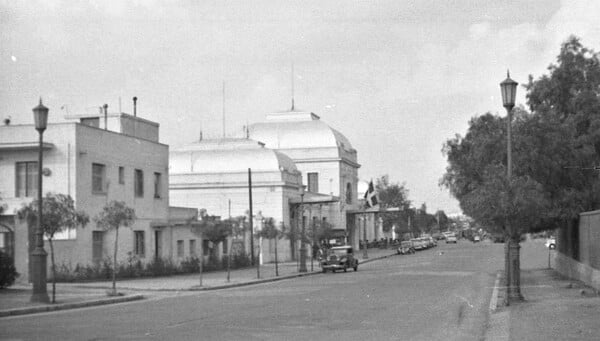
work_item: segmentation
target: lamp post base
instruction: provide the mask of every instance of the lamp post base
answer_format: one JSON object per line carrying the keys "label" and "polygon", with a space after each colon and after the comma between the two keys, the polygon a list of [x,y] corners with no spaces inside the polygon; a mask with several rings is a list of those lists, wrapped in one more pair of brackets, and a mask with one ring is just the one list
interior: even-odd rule
{"label": "lamp post base", "polygon": [[307,251],[305,247],[301,247],[300,250],[300,263],[299,272],[309,272],[307,271],[306,260],[306,251]]}
{"label": "lamp post base", "polygon": [[47,254],[43,248],[37,248],[31,253],[32,271],[32,276],[31,280],[33,285],[33,290],[32,295],[30,299],[31,302],[48,303],[50,301],[47,292],[47,266],[46,268],[47,260]]}

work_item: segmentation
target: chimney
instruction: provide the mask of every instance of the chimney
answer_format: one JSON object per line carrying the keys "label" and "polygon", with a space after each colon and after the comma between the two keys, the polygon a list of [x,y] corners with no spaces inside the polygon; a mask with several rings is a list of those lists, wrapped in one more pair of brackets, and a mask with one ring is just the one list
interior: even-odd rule
{"label": "chimney", "polygon": [[107,130],[107,112],[108,104],[104,104],[103,106],[104,112],[104,118],[105,130]]}
{"label": "chimney", "polygon": [[137,107],[136,103],[137,101],[137,97],[133,97],[133,114],[135,118],[137,115]]}

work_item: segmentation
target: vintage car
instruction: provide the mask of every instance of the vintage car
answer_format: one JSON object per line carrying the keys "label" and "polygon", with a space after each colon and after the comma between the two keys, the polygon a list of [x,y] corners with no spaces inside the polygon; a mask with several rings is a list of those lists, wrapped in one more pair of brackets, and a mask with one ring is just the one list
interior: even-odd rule
{"label": "vintage car", "polygon": [[415,249],[412,241],[402,241],[400,245],[397,250],[397,253],[400,254],[404,255],[405,254],[413,254],[415,253]]}
{"label": "vintage car", "polygon": [[330,269],[333,273],[337,270],[342,270],[346,272],[348,268],[353,268],[356,272],[358,269],[358,260],[354,256],[352,247],[348,245],[343,246],[339,246],[333,247],[329,249],[325,257],[321,261],[321,266],[323,273]]}

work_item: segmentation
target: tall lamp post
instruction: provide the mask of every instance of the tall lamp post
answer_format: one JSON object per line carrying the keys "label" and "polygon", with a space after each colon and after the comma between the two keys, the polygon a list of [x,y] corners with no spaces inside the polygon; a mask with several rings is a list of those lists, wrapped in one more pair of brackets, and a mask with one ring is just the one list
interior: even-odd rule
{"label": "tall lamp post", "polygon": [[306,235],[304,219],[304,209],[303,205],[304,205],[303,201],[304,195],[304,187],[305,186],[301,185],[301,190],[300,194],[301,198],[299,221],[301,225],[301,236],[300,259],[300,263],[299,272],[307,272],[306,255],[307,250],[306,249],[305,239]]}
{"label": "tall lamp post", "polygon": [[[507,278],[508,301],[515,300],[521,300],[522,298],[520,291],[520,275],[519,271],[520,267],[519,252],[520,247],[518,241],[513,240],[513,227],[507,216],[506,225],[506,230],[508,235],[507,248],[507,253],[505,256],[505,270]],[[511,183],[512,175],[512,111],[515,105],[516,90],[518,83],[510,78],[509,72],[507,70],[507,78],[500,83],[503,105],[506,109],[507,113],[507,179],[509,184]],[[511,195],[511,190],[508,194]]]}
{"label": "tall lamp post", "polygon": [[33,108],[35,127],[39,134],[38,175],[38,213],[37,226],[35,232],[35,247],[31,254],[33,291],[30,302],[49,302],[49,298],[47,292],[47,254],[44,248],[42,221],[43,217],[42,212],[43,203],[42,202],[42,169],[43,147],[43,133],[46,129],[49,109],[44,106],[40,97],[39,105]]}

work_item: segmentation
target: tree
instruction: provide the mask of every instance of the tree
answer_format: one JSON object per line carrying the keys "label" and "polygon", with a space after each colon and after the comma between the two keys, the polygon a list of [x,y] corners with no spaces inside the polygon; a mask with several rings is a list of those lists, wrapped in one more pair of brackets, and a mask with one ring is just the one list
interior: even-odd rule
{"label": "tree", "polygon": [[278,269],[278,249],[277,251],[278,240],[282,238],[286,235],[285,232],[285,226],[281,223],[281,229],[277,228],[274,218],[269,217],[264,219],[264,223],[261,230],[258,233],[258,235],[264,238],[269,239],[275,239],[275,264],[276,276],[279,276]]}
{"label": "tree", "polygon": [[391,230],[394,226],[398,227],[402,230],[408,229],[408,217],[411,213],[409,209],[411,203],[408,198],[409,192],[407,188],[406,190],[405,184],[391,183],[388,175],[384,175],[376,180],[376,189],[378,196],[380,208],[398,208],[401,210],[397,212],[391,212],[379,213],[379,217],[381,217],[383,222],[383,230],[386,232]]}
{"label": "tree", "polygon": [[518,246],[518,241],[521,233],[553,229],[571,225],[582,211],[597,209],[600,204],[600,183],[594,167],[600,163],[600,119],[597,114],[600,110],[600,59],[598,53],[584,47],[577,38],[571,37],[562,45],[556,63],[549,66],[549,74],[534,80],[531,75],[525,87],[527,91],[527,103],[532,112],[528,113],[522,108],[515,109],[514,136],[514,175],[510,182],[505,178],[506,170],[505,135],[506,119],[488,114],[472,119],[467,136],[447,141],[444,148],[449,164],[442,182],[460,202],[462,210],[480,223],[493,225],[496,230],[502,230],[507,237],[510,244]]}
{"label": "tree", "polygon": [[[192,232],[200,236],[203,239],[209,240],[214,246],[226,240],[228,236],[232,235],[236,226],[238,225],[238,219],[233,219],[221,220],[220,216],[208,215],[205,209],[200,209],[200,219],[197,224],[192,225]],[[202,247],[199,273],[200,286],[202,286],[203,262],[203,255],[204,251]],[[210,257],[214,257],[214,247],[209,251]]]}
{"label": "tree", "polygon": [[119,229],[121,226],[128,227],[134,223],[136,219],[135,210],[129,207],[123,201],[109,201],[103,208],[103,209],[94,219],[98,227],[108,231],[109,230],[115,230],[115,235],[113,259],[112,280],[112,295],[117,295],[116,286],[117,259],[118,245]]}
{"label": "tree", "polygon": [[[51,302],[55,304],[56,288],[56,266],[53,240],[54,240],[56,233],[79,226],[84,227],[89,221],[89,216],[83,211],[76,210],[73,199],[68,195],[51,193],[47,193],[45,197],[42,201],[42,212],[43,216],[42,229],[48,241],[50,249],[52,278],[52,297]],[[38,213],[38,201],[35,200],[24,206],[17,212],[17,216],[21,219],[26,219],[30,227],[37,223]]]}

